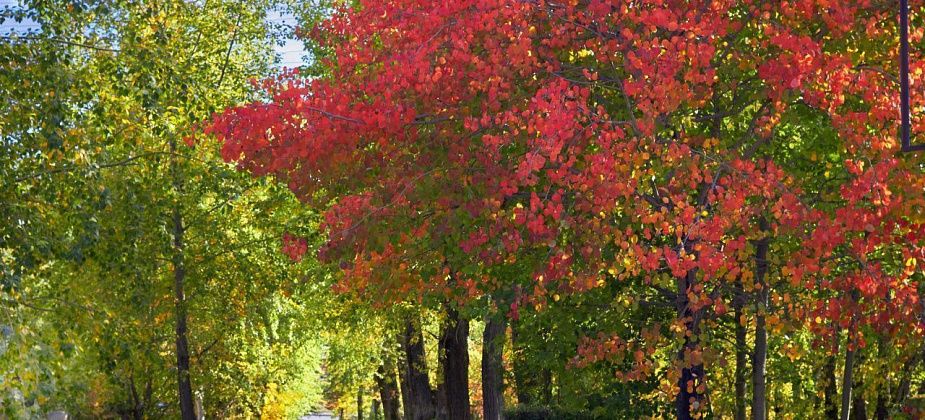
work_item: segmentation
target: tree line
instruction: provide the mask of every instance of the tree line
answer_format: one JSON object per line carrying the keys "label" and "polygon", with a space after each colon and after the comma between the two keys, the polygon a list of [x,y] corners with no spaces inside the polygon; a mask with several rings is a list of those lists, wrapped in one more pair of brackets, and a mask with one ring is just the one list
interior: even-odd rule
{"label": "tree line", "polygon": [[[0,20],[37,22],[39,30],[4,37],[0,47],[2,213],[0,299],[0,398],[7,417],[37,417],[58,408],[82,417],[163,418],[293,418],[319,408],[358,418],[462,419],[539,418],[914,418],[923,415],[925,284],[918,260],[925,258],[925,176],[920,155],[899,153],[896,8],[881,2],[711,0],[518,2],[500,0],[315,2],[313,1],[32,2],[3,9]],[[272,46],[282,38],[267,12],[280,6],[294,15],[311,60],[297,69],[275,69]],[[925,105],[921,26],[925,8],[912,6],[912,109]],[[917,113],[911,122],[914,136],[924,130]]]}

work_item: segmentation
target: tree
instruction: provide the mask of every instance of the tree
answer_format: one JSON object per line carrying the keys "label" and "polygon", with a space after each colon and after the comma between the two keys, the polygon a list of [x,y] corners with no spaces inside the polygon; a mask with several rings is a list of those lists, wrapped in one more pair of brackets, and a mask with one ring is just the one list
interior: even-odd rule
{"label": "tree", "polygon": [[[208,144],[194,150],[183,141],[195,125],[213,111],[250,97],[249,77],[270,74],[271,43],[264,20],[269,1],[171,2],[35,3],[3,10],[3,19],[31,19],[41,28],[31,33],[5,36],[0,46],[5,57],[2,80],[4,118],[0,130],[5,147],[0,168],[3,173],[4,218],[0,243],[4,257],[4,305],[22,314],[4,320],[15,331],[36,331],[15,336],[17,346],[42,349],[0,373],[10,394],[22,395],[23,404],[1,404],[5,407],[28,406],[34,415],[50,408],[67,408],[77,416],[172,416],[193,418],[193,393],[203,393],[206,413],[264,411],[264,401],[250,405],[255,397],[237,398],[245,388],[266,394],[272,383],[280,395],[299,391],[299,398],[275,399],[273,408],[297,410],[318,403],[319,393],[311,388],[321,356],[309,347],[319,339],[299,330],[312,330],[308,322],[285,311],[269,316],[266,308],[288,305],[296,270],[277,247],[292,216],[308,227],[305,213],[268,214],[294,200],[290,193],[269,182],[255,181],[222,162]],[[271,373],[244,370],[241,365],[273,368]],[[31,369],[25,380],[14,380],[23,369]],[[298,333],[281,332],[278,325],[287,325]],[[221,375],[236,372],[234,383]],[[236,349],[247,338],[248,347]]]}
{"label": "tree", "polygon": [[[579,352],[590,361],[622,354],[643,354],[620,376],[636,381],[651,374],[647,360],[666,339],[674,345],[672,367],[666,374],[678,419],[705,414],[711,330],[724,313],[733,285],[742,284],[756,322],[753,410],[768,410],[764,355],[780,317],[769,306],[785,307],[771,286],[788,284],[811,298],[796,316],[824,340],[836,325],[848,329],[848,352],[864,345],[859,331],[904,336],[922,331],[914,309],[921,277],[912,268],[922,252],[921,221],[913,205],[921,200],[921,167],[896,156],[893,86],[884,68],[893,61],[891,7],[873,1],[847,4],[691,0],[614,4],[602,2],[366,2],[341,9],[310,36],[333,53],[324,62],[329,76],[306,80],[295,73],[264,83],[268,99],[228,109],[209,128],[224,142],[222,155],[252,173],[280,178],[309,205],[326,210],[327,245],[322,255],[343,265],[342,288],[393,301],[424,293],[450,296],[462,302],[498,291],[519,291],[510,306],[515,315],[525,304],[544,308],[552,295],[587,293],[610,282],[634,279],[674,307],[674,317],[654,334],[638,334],[653,325],[634,327],[634,336],[589,340]],[[823,150],[831,144],[781,136],[784,130],[804,129],[820,121],[836,142],[822,183],[792,149]],[[783,118],[802,106],[821,118],[781,124]],[[516,263],[526,276],[512,281],[494,274]]]}
{"label": "tree", "polygon": [[[264,11],[278,1],[30,2],[0,10],[0,19],[36,22],[37,31],[4,35],[0,44],[0,177],[0,417],[37,417],[62,408],[79,417],[191,417],[199,401],[208,416],[286,418],[319,406],[375,417],[380,403],[386,416],[469,418],[472,403],[482,406],[483,417],[670,417],[921,417],[923,361],[923,218],[925,179],[920,155],[897,153],[895,8],[887,2],[702,0],[530,2],[405,0],[344,2],[327,13],[328,1],[286,2],[300,17],[312,64],[277,74],[269,68],[274,21]],[[913,110],[923,107],[922,7],[912,8]],[[196,123],[223,109],[204,127],[223,143],[201,136]],[[915,113],[913,131],[921,137],[923,120]]]}

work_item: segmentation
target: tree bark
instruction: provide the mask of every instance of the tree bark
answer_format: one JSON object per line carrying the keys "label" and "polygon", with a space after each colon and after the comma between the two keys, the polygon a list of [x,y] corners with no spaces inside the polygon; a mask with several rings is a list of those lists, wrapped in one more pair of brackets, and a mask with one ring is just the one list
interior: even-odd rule
{"label": "tree bark", "polygon": [[[411,406],[411,396],[410,387],[411,387],[408,375],[408,368],[404,351],[403,349],[398,358],[398,373],[399,385],[401,396],[401,410],[402,414],[401,418],[406,419],[410,419],[409,407]],[[399,334],[399,343],[403,343],[404,331]]]}
{"label": "tree bark", "polygon": [[361,386],[358,390],[357,399],[357,420],[363,420],[363,413],[364,409],[363,396],[364,390]]}
{"label": "tree bark", "polygon": [[[847,334],[845,361],[842,382],[842,392],[840,418],[846,420],[850,418],[851,411],[853,380],[853,374],[855,362],[856,351],[854,342],[857,328],[855,316],[852,316]],[[856,303],[859,299],[859,293],[856,289],[851,292],[852,301]]]}
{"label": "tree bark", "polygon": [[854,363],[855,357],[855,349],[850,345],[851,335],[849,332],[849,342],[847,346],[845,360],[842,383],[842,391],[840,416],[841,420],[848,420],[850,415],[852,392]]}
{"label": "tree bark", "polygon": [[380,365],[375,379],[379,390],[379,394],[382,405],[382,409],[385,420],[399,420],[399,394],[395,380],[394,364],[391,359],[387,358]]}
{"label": "tree bark", "polygon": [[194,409],[195,415],[197,420],[204,420],[206,416],[205,415],[203,402],[201,394],[196,394],[194,400]]}
{"label": "tree bark", "polygon": [[734,420],[746,420],[747,416],[746,405],[746,400],[747,384],[746,380],[747,370],[747,355],[748,355],[746,338],[747,332],[746,327],[741,321],[744,314],[743,310],[745,297],[741,281],[737,281],[735,285],[735,295],[732,302],[734,310],[736,358],[735,373],[735,407]]}
{"label": "tree bark", "polygon": [[[755,344],[752,360],[752,384],[753,388],[752,411],[752,418],[756,420],[767,420],[766,369],[768,339],[766,325],[766,312],[768,308],[769,287],[766,277],[768,265],[766,260],[769,247],[769,238],[766,236],[755,242],[755,282],[758,287],[757,298],[759,307],[756,317]],[[769,227],[766,220],[762,217],[759,223],[759,228],[765,236]]]}
{"label": "tree bark", "polygon": [[498,420],[502,419],[503,401],[503,392],[502,357],[505,325],[503,314],[487,314],[483,336],[481,370],[483,405],[483,420]]}
{"label": "tree bark", "polygon": [[[445,361],[443,358],[439,358],[439,370],[441,373],[441,381],[437,386],[435,395],[436,401],[436,413],[434,418],[438,420],[445,420],[448,418],[447,397],[445,383],[442,374],[445,370]],[[443,335],[441,331],[441,336]]]}
{"label": "tree bark", "polygon": [[853,385],[852,398],[852,406],[850,418],[852,420],[867,420],[867,410],[866,401],[864,398],[862,390],[862,378],[858,378]]}
{"label": "tree bark", "polygon": [[441,356],[444,361],[443,365],[444,383],[447,400],[447,412],[449,420],[469,420],[471,416],[469,403],[468,374],[469,361],[468,352],[468,341],[469,329],[468,320],[461,318],[457,309],[447,306],[447,317],[443,335],[440,340]]}
{"label": "tree bark", "polygon": [[[901,378],[897,387],[896,394],[891,403],[894,409],[901,407],[905,402],[911,391],[911,375],[914,370],[914,361],[907,364],[903,371]],[[889,414],[889,408],[886,413]]]}
{"label": "tree bark", "polygon": [[825,383],[824,393],[825,417],[830,420],[838,420],[838,407],[836,401],[837,389],[835,371],[836,369],[835,356],[837,349],[835,353],[827,358],[826,363],[823,368],[823,375]]}
{"label": "tree bark", "polygon": [[402,336],[402,344],[405,356],[404,363],[405,371],[403,375],[407,381],[407,387],[408,402],[405,406],[405,417],[414,420],[433,420],[436,412],[434,394],[430,386],[427,369],[423,335],[421,331],[420,322],[410,317],[406,322],[404,334]]}
{"label": "tree bark", "polygon": [[703,310],[691,311],[687,296],[687,292],[696,279],[696,270],[690,270],[686,275],[678,278],[677,283],[678,296],[676,306],[678,317],[684,321],[685,328],[689,334],[685,335],[683,345],[678,354],[678,361],[681,365],[681,374],[678,382],[679,392],[675,399],[676,417],[680,420],[688,420],[701,417],[699,413],[703,410],[704,395],[700,392],[705,372],[703,363],[687,363],[688,356],[691,352],[698,351],[699,347],[698,338],[700,330],[699,323],[702,318]]}
{"label": "tree bark", "polygon": [[874,415],[877,420],[887,420],[889,417],[889,411],[888,404],[887,395],[884,390],[881,390],[878,396],[875,410]]}
{"label": "tree bark", "polygon": [[[172,260],[174,279],[176,350],[176,361],[180,410],[182,420],[195,420],[194,404],[190,377],[189,373],[190,365],[189,347],[187,333],[187,308],[184,289],[186,270],[184,259],[184,235],[185,231],[179,202],[176,202],[173,207],[172,217],[173,227],[173,256]],[[182,182],[180,177],[176,153],[176,140],[170,140],[171,160],[170,164],[175,193],[179,196],[182,190]]]}

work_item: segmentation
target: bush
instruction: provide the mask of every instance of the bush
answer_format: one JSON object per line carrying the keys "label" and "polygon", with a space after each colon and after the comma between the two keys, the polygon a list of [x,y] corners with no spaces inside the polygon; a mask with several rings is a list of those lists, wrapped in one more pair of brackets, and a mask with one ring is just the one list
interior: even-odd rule
{"label": "bush", "polygon": [[576,410],[553,406],[551,407],[518,405],[518,406],[509,407],[504,410],[504,418],[508,420],[549,420],[553,419],[558,420],[591,420],[596,418],[591,413],[586,410]]}

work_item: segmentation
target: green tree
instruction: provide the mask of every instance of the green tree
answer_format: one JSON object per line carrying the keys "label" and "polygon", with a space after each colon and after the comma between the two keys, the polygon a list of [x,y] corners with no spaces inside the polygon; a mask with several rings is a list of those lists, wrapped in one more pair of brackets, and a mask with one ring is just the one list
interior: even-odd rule
{"label": "green tree", "polygon": [[[196,393],[201,395],[206,412],[261,414],[270,385],[285,393],[298,392],[299,397],[272,407],[299,410],[318,403],[317,379],[320,362],[307,312],[288,297],[297,270],[279,250],[280,240],[295,213],[271,213],[293,199],[290,193],[266,181],[254,181],[221,162],[210,143],[191,148],[184,140],[198,123],[218,109],[251,97],[247,79],[271,74],[272,40],[265,18],[272,1],[55,3],[33,2],[3,11],[6,19],[28,18],[41,26],[35,33],[7,35],[0,46],[5,62],[0,82],[5,99],[0,134],[6,146],[2,153],[4,223],[0,237],[3,258],[6,346],[38,350],[3,359],[4,397],[18,400],[3,407],[28,407],[34,414],[57,406],[88,417],[113,412],[138,418],[147,415],[193,417]],[[81,365],[72,378],[53,366]],[[251,399],[238,398],[249,387]],[[75,385],[69,394],[62,385]]]}

